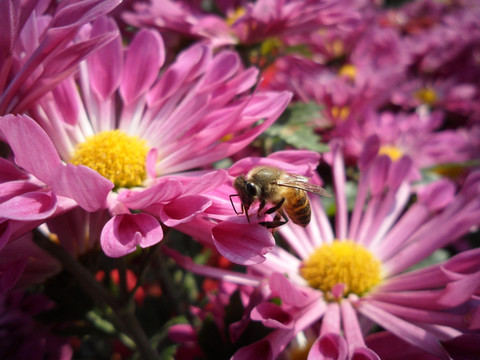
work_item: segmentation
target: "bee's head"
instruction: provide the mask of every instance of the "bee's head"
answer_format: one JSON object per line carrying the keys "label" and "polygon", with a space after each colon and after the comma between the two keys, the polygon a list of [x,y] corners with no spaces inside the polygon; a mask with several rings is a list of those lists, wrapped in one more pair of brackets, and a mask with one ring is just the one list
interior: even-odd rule
{"label": "bee's head", "polygon": [[259,190],[257,186],[253,182],[247,181],[245,177],[242,175],[236,178],[233,183],[233,186],[237,192],[241,200],[242,204],[247,212],[250,206],[258,196]]}

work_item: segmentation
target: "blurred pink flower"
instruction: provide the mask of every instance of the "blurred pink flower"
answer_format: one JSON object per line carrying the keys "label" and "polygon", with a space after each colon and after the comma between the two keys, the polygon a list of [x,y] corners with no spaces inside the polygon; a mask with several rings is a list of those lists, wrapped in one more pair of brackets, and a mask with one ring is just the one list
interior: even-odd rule
{"label": "blurred pink flower", "polygon": [[324,27],[339,26],[358,18],[358,14],[351,1],[340,1],[324,0],[320,1],[282,0],[260,0],[253,2],[227,2],[217,1],[218,7],[224,12],[223,17],[215,14],[206,12],[199,4],[189,1],[153,0],[147,3],[138,2],[134,6],[134,11],[124,13],[123,17],[126,22],[139,28],[152,27],[171,33],[208,40],[214,46],[239,43],[244,44],[256,44],[272,37],[282,37],[312,32]]}
{"label": "blurred pink flower", "polygon": [[303,228],[289,223],[278,230],[295,255],[278,246],[265,256],[266,260],[260,264],[249,266],[246,274],[198,265],[177,253],[169,252],[179,264],[196,273],[259,288],[262,295],[251,308],[250,319],[261,322],[273,330],[265,338],[239,350],[232,359],[247,359],[251,358],[274,359],[283,351],[297,334],[305,331],[317,333],[317,338],[309,350],[309,359],[328,357],[343,359],[360,356],[370,359],[380,358],[366,344],[364,338],[376,323],[402,340],[441,359],[451,359],[445,344],[460,340],[463,335],[478,331],[480,316],[476,296],[480,277],[478,249],[463,252],[444,262],[415,270],[410,269],[436,250],[450,244],[480,223],[480,172],[474,172],[467,179],[462,189],[457,194],[452,183],[442,180],[417,190],[417,202],[406,208],[413,191],[408,176],[412,161],[405,157],[393,163],[387,156],[377,156],[367,149],[359,161],[361,173],[352,214],[348,218],[345,185],[345,171],[340,146],[333,144],[333,168],[336,210],[333,229],[318,197],[311,197],[313,217],[310,226]]}
{"label": "blurred pink flower", "polygon": [[465,130],[442,130],[441,128],[444,122],[443,113],[438,111],[430,112],[421,110],[414,113],[395,113],[389,112],[375,113],[371,112],[361,121],[347,121],[345,125],[332,131],[333,135],[343,140],[345,156],[356,160],[360,157],[362,149],[366,147],[376,148],[380,154],[387,155],[394,161],[405,155],[411,158],[414,166],[412,176],[420,177],[419,170],[446,164],[458,162],[459,163],[477,158],[474,136],[469,136]]}
{"label": "blurred pink flower", "polygon": [[[209,46],[195,45],[179,54],[176,60],[158,75],[164,63],[165,55],[162,39],[156,31],[141,30],[125,50],[119,37],[80,64],[79,76],[67,78],[38,102],[30,111],[30,117],[8,115],[0,119],[0,138],[9,144],[15,156],[15,163],[26,172],[18,171],[2,185],[7,191],[0,206],[3,221],[35,218],[44,221],[60,211],[58,206],[63,204],[67,208],[77,205],[90,213],[107,208],[113,216],[106,224],[101,235],[102,248],[108,256],[121,256],[134,251],[137,245],[146,247],[162,241],[163,233],[160,222],[168,226],[187,221],[210,206],[212,202],[202,194],[224,181],[225,173],[219,172],[215,181],[185,185],[175,178],[176,173],[207,166],[234,153],[246,146],[280,115],[290,100],[290,93],[250,91],[256,85],[258,71],[254,68],[244,69],[237,54],[231,51],[221,51],[214,55]],[[114,21],[101,17],[80,34],[87,38],[99,33],[117,31]]]}
{"label": "blurred pink flower", "polygon": [[51,4],[46,1],[28,0],[26,1],[1,1],[0,6],[0,22],[2,26],[2,35],[0,39],[0,115],[11,113],[22,113],[29,109],[37,100],[76,70],[76,65],[87,56],[112,40],[118,35],[118,30],[106,31],[100,31],[90,37],[80,40],[74,38],[84,25],[108,13],[119,4],[120,0],[94,1],[86,0],[80,1],[72,0],[62,1],[57,5],[53,16],[49,14]]}

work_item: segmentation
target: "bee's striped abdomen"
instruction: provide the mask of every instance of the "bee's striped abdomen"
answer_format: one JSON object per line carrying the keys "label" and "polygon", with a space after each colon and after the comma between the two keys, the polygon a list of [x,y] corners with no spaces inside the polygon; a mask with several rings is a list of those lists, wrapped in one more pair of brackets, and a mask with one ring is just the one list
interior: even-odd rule
{"label": "bee's striped abdomen", "polygon": [[285,203],[284,208],[288,216],[294,223],[305,227],[309,224],[311,217],[311,209],[309,200],[305,191],[300,189],[295,188],[291,188],[286,191],[285,197],[286,199]]}

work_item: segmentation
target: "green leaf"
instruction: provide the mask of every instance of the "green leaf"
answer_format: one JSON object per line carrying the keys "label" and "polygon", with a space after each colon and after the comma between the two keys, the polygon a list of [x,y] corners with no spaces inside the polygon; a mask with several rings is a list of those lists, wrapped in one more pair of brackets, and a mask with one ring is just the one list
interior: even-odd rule
{"label": "green leaf", "polygon": [[321,142],[321,136],[314,131],[314,121],[319,118],[321,107],[315,103],[312,102],[308,103],[296,103],[291,105],[277,121],[264,132],[264,136],[271,139],[271,144],[275,151],[285,147],[284,145],[288,145],[298,149],[303,149],[310,150],[322,153],[329,150],[328,146]]}

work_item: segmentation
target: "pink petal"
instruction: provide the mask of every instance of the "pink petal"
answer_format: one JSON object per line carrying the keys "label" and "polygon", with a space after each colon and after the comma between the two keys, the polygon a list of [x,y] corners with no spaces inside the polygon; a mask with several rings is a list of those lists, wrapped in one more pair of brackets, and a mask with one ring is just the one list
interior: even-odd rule
{"label": "pink petal", "polygon": [[229,221],[225,221],[213,227],[212,232],[213,240],[216,247],[221,254],[234,263],[245,265],[251,265],[260,263],[266,260],[264,255],[273,249],[275,242],[271,233],[265,228],[257,224],[240,223]]}
{"label": "pink petal", "polygon": [[231,360],[250,360],[255,359],[270,360],[274,360],[272,347],[269,341],[265,340],[262,340],[252,344],[244,347],[239,350],[232,356]]}
{"label": "pink petal", "polygon": [[197,341],[197,335],[195,330],[192,325],[183,323],[179,323],[171,326],[168,330],[168,335],[169,339],[177,343],[184,343],[188,341]]}
{"label": "pink petal", "polygon": [[41,187],[37,185],[30,182],[24,181],[11,181],[0,184],[0,202],[4,202],[14,197],[19,196],[26,193],[33,192],[37,190],[41,190]]}
{"label": "pink petal", "polygon": [[215,57],[211,63],[200,84],[199,85],[199,92],[206,92],[210,91],[218,86],[218,85],[223,84],[237,72],[241,64],[238,54],[232,51],[224,51],[215,56]]}
{"label": "pink petal", "polygon": [[11,262],[3,269],[0,268],[0,293],[4,294],[5,293],[14,287],[14,286],[18,281],[23,273],[27,265],[28,257]]}
{"label": "pink petal", "polygon": [[206,210],[212,203],[207,197],[199,195],[190,195],[188,196],[183,196],[175,199],[163,207],[160,217],[162,221],[166,226],[173,227],[182,223],[186,222],[196,215]]}
{"label": "pink petal", "polygon": [[273,273],[270,277],[269,284],[273,296],[279,296],[284,303],[289,305],[298,307],[302,307],[309,303],[313,298],[307,294],[301,291],[297,288],[283,275],[279,273]]}
{"label": "pink petal", "polygon": [[250,315],[251,319],[255,321],[261,321],[264,326],[272,328],[289,329],[293,327],[293,321],[292,317],[289,313],[285,311],[279,306],[273,303],[263,302],[255,307],[252,311]]}
{"label": "pink petal", "polygon": [[380,195],[384,190],[387,184],[389,169],[392,163],[390,159],[386,156],[379,156],[373,160],[373,162],[369,170],[369,180],[370,190],[373,196]]}
{"label": "pink petal", "polygon": [[411,344],[425,350],[442,359],[450,360],[449,356],[440,344],[438,339],[430,333],[423,329],[411,323],[401,319],[385,311],[366,302],[362,302],[358,308],[359,312],[392,333]]}
{"label": "pink petal", "polygon": [[[123,59],[121,39],[122,38],[118,37],[87,58],[88,71],[89,75],[90,83],[93,89],[101,99],[105,99],[111,95],[120,84],[121,74],[123,67]],[[93,37],[103,33],[115,31],[118,28],[113,20],[105,17],[103,17],[93,22],[92,33]]]}
{"label": "pink petal", "polygon": [[368,347],[374,351],[381,359],[402,360],[407,359],[438,360],[438,358],[429,354],[425,351],[406,342],[388,332],[384,331],[369,335],[366,339]]}
{"label": "pink petal", "polygon": [[154,245],[163,239],[163,232],[158,220],[147,214],[126,214],[115,216],[109,220],[102,230],[101,237],[101,246],[106,255],[112,257],[120,257],[136,250],[137,245],[143,248]]}
{"label": "pink petal", "polygon": [[325,359],[346,360],[348,355],[347,345],[344,339],[340,335],[333,333],[328,333],[323,335],[315,341],[310,350],[308,356],[308,360]]}
{"label": "pink petal", "polygon": [[99,17],[108,13],[116,7],[122,0],[86,0],[84,1],[65,1],[64,3],[60,3],[59,9],[56,13],[52,21],[51,27],[72,27],[81,25],[93,21]]}
{"label": "pink petal", "polygon": [[73,77],[69,77],[56,86],[52,91],[52,94],[55,100],[55,103],[59,113],[59,117],[63,120],[62,121],[69,125],[75,126],[79,118],[79,107],[81,103],[80,97],[79,97],[77,85]]}
{"label": "pink petal", "polygon": [[40,191],[34,192],[25,193],[10,199],[0,204],[0,218],[4,218],[14,220],[18,220],[27,221],[44,219],[49,217],[55,212],[57,203],[55,195],[50,192]]}
{"label": "pink petal", "polygon": [[28,175],[18,169],[12,162],[2,157],[0,157],[0,183],[3,183],[16,180],[21,180],[28,179]]}
{"label": "pink petal", "polygon": [[227,172],[224,170],[215,170],[217,171],[212,171],[200,176],[196,176],[193,172],[193,178],[187,179],[182,179],[183,183],[185,184],[184,195],[188,195],[204,193],[211,191],[216,189],[226,182],[228,178]]}
{"label": "pink petal", "polygon": [[380,146],[380,141],[378,135],[372,135],[366,140],[364,145],[360,156],[358,161],[360,170],[363,171],[368,167],[373,159],[377,156]]}
{"label": "pink petal", "polygon": [[246,174],[251,168],[258,166],[273,166],[278,167],[286,171],[308,177],[312,177],[320,159],[320,155],[316,152],[305,150],[287,150],[283,151],[278,151],[267,157],[248,157],[238,161],[230,167],[228,171],[231,176],[238,176],[242,174]]}
{"label": "pink petal", "polygon": [[120,92],[126,104],[130,104],[149,89],[158,75],[159,69],[163,65],[165,58],[165,54],[163,41],[161,37],[156,31],[143,29],[138,32],[128,48],[125,61],[124,72],[120,88]]}
{"label": "pink petal", "polygon": [[149,93],[149,105],[153,107],[159,104],[160,101],[170,96],[193,77],[197,76],[204,71],[206,65],[210,63],[211,53],[211,49],[204,45],[197,44],[185,50],[178,55],[175,63],[167,69],[158,82]]}
{"label": "pink petal", "polygon": [[77,202],[79,206],[88,211],[93,212],[105,208],[108,194],[114,186],[112,182],[103,177],[93,170],[85,166],[75,166],[71,164],[64,166],[58,166],[52,174],[52,181],[51,185],[55,192],[59,194],[73,199]]}
{"label": "pink petal", "polygon": [[393,162],[391,168],[390,166],[390,171],[388,180],[389,188],[392,189],[397,189],[405,179],[409,175],[412,168],[413,164],[412,160],[408,157],[404,156],[397,161]]}
{"label": "pink petal", "polygon": [[45,132],[37,123],[27,116],[19,116],[8,115],[0,118],[0,137],[10,145],[15,156],[15,162],[21,167],[42,181],[48,184],[52,175],[57,167],[61,166],[61,160],[53,144],[48,136]]}
{"label": "pink petal", "polygon": [[442,209],[448,205],[453,199],[455,194],[455,187],[452,182],[445,179],[442,179],[426,186],[420,188],[417,193],[418,197],[418,201],[427,205],[430,211],[434,212]]}
{"label": "pink petal", "polygon": [[373,351],[365,347],[361,347],[354,350],[352,356],[351,354],[351,359],[354,360],[381,360],[379,356]]}
{"label": "pink petal", "polygon": [[182,194],[182,184],[177,180],[173,178],[161,178],[153,185],[146,189],[141,191],[133,190],[124,190],[119,193],[117,200],[123,203],[131,209],[143,209],[149,206],[159,203],[166,203],[173,200]]}

